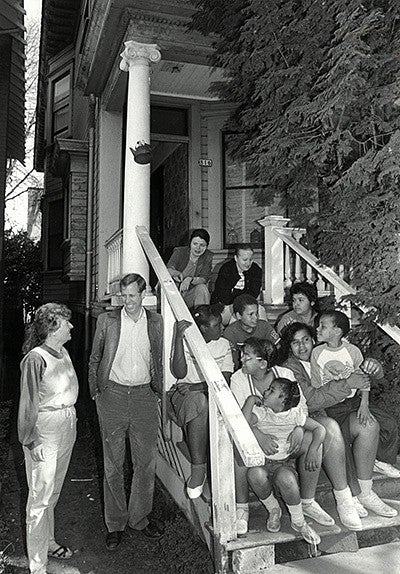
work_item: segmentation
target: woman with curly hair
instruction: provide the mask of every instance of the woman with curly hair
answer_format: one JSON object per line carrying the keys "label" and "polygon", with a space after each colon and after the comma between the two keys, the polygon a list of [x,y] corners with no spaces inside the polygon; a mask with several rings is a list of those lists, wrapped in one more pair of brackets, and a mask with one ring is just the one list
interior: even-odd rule
{"label": "woman with curly hair", "polygon": [[71,312],[64,304],[48,303],[37,309],[34,320],[30,327],[23,349],[25,355],[21,363],[21,393],[18,417],[18,435],[24,451],[27,480],[29,489],[26,511],[27,550],[30,570],[31,574],[46,574],[47,558],[68,559],[74,554],[69,548],[57,543],[54,536],[54,509],[60,494],[76,437],[76,414],[74,405],[78,395],[78,380],[68,352],[63,346],[71,337],[70,332],[73,326],[70,322]]}

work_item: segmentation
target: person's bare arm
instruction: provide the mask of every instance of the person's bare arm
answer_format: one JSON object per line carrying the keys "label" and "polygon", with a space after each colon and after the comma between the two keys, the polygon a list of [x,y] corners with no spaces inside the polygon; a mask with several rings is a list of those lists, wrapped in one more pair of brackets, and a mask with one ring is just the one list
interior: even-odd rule
{"label": "person's bare arm", "polygon": [[178,379],[184,379],[187,373],[187,365],[185,357],[184,346],[183,342],[185,330],[191,325],[191,322],[186,320],[181,320],[176,323],[175,330],[174,338],[173,351],[171,363],[171,370],[174,376]]}

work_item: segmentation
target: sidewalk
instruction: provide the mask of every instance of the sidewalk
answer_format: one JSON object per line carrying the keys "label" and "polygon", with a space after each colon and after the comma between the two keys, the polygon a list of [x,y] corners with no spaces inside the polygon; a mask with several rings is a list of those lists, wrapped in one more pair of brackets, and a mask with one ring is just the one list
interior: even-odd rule
{"label": "sidewalk", "polygon": [[400,542],[392,542],[392,543],[360,549],[356,552],[345,552],[334,554],[278,565],[269,571],[272,574],[340,574],[400,574]]}
{"label": "sidewalk", "polygon": [[[102,470],[101,445],[95,425],[95,417],[89,416],[87,410],[78,414],[78,438],[60,499],[56,509],[56,536],[59,543],[74,550],[74,556],[68,561],[49,560],[48,574],[189,574],[193,573],[210,574],[212,567],[207,548],[192,532],[184,516],[160,488],[156,489],[154,504],[154,515],[165,522],[165,534],[159,541],[153,542],[140,535],[126,533],[119,548],[114,552],[107,551],[105,547],[106,528],[103,521],[102,500]],[[0,551],[7,547],[5,552],[11,565],[10,572],[17,574],[28,574],[27,561],[25,553],[25,507],[27,492],[25,476],[23,454],[14,432],[12,436],[5,477],[3,483],[1,518],[9,531],[0,533]],[[0,561],[0,574],[9,571],[3,570]]]}

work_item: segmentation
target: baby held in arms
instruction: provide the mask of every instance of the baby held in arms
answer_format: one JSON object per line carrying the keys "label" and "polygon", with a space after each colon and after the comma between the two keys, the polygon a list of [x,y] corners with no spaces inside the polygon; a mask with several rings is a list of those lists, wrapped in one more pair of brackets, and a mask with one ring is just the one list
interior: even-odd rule
{"label": "baby held in arms", "polygon": [[[312,432],[312,440],[307,451],[305,461],[305,466],[310,472],[320,467],[322,458],[322,444],[325,437],[325,428],[315,420],[307,416],[302,409],[295,408],[300,402],[300,392],[297,383],[284,378],[276,378],[263,394],[262,399],[255,395],[250,395],[246,400],[242,409],[243,413],[249,424],[265,434],[274,436],[279,450],[271,455],[266,455],[265,467],[261,470],[267,470],[268,480],[268,495],[264,503],[269,513],[267,524],[267,529],[272,532],[280,531],[281,508],[273,493],[273,487],[278,491],[287,506],[291,519],[291,526],[295,531],[300,533],[305,540],[311,544],[320,544],[320,537],[305,521],[301,502],[299,486],[295,469],[295,461],[288,452],[289,444],[288,438],[296,426]],[[258,472],[256,468],[249,470],[252,474]]]}

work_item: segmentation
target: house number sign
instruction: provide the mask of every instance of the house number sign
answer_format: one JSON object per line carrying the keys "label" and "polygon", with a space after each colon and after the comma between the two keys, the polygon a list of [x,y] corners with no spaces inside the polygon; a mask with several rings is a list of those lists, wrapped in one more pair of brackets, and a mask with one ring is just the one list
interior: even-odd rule
{"label": "house number sign", "polygon": [[198,165],[202,167],[210,167],[214,164],[213,163],[212,159],[203,158],[198,160]]}

